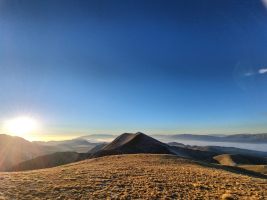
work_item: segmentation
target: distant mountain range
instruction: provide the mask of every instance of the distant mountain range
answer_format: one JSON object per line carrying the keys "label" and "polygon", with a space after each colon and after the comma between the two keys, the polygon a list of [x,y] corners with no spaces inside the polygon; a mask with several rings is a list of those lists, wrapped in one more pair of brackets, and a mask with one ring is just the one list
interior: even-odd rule
{"label": "distant mountain range", "polygon": [[99,143],[106,142],[110,142],[118,136],[119,135],[105,134],[91,134],[89,135],[81,136],[76,139],[79,139],[86,140],[92,143]]}
{"label": "distant mountain range", "polygon": [[30,142],[20,137],[11,136],[3,134],[0,134],[0,171],[4,171],[12,166],[24,161],[43,155],[52,153],[56,151],[58,150],[56,148],[43,146],[33,143]]}
{"label": "distant mountain range", "polygon": [[100,143],[89,142],[88,140],[80,138],[75,138],[75,139],[59,141],[48,141],[46,142],[42,141],[38,141],[32,142],[35,144],[52,147],[52,148],[56,148],[59,152],[71,151],[81,153],[85,153]]}
{"label": "distant mountain range", "polygon": [[222,135],[218,136],[214,135],[201,135],[187,134],[167,135],[155,135],[156,138],[168,139],[170,140],[174,139],[179,140],[179,139],[184,140],[206,141],[215,142],[226,142],[245,143],[267,143],[267,133],[261,133],[259,134],[242,134],[226,135]]}
{"label": "distant mountain range", "polygon": [[19,171],[24,170],[39,169],[53,167],[70,163],[82,160],[86,158],[86,155],[81,153],[73,152],[57,152],[55,153],[54,153],[37,157],[33,159],[27,160],[16,165],[15,165],[8,169],[8,171]]}
{"label": "distant mountain range", "polygon": [[[61,152],[48,155],[42,156],[22,162],[9,168],[10,171],[29,170],[51,167],[87,159],[112,155],[127,154],[138,154],[142,153],[151,154],[170,154],[192,160],[208,163],[228,164],[220,161],[224,159],[224,156],[220,160],[220,155],[228,155],[235,160],[241,162],[241,165],[246,159],[246,163],[250,163],[251,165],[260,164],[266,166],[266,162],[267,152],[254,151],[250,150],[227,147],[205,146],[205,147],[185,145],[183,144],[174,142],[170,143],[164,143],[142,133],[139,132],[134,134],[130,133],[125,133],[119,136],[109,143],[100,143],[86,153],[68,152]],[[228,162],[229,166],[233,166],[231,162]]]}
{"label": "distant mountain range", "polygon": [[4,171],[11,168],[16,165],[22,162],[33,159],[37,157],[58,152],[66,152],[71,151],[80,153],[87,152],[94,147],[100,143],[91,143],[86,140],[77,139],[61,141],[39,142],[31,142],[19,137],[12,136],[4,134],[0,134],[0,171]]}
{"label": "distant mountain range", "polygon": [[[179,139],[183,140],[187,140],[217,142],[225,142],[246,143],[267,143],[267,133],[259,133],[257,134],[235,134],[231,135],[219,134],[209,134],[205,135],[191,134],[178,134],[168,135],[164,134],[158,135],[150,135],[153,137],[159,140],[166,140],[166,139],[170,141],[173,140],[179,140]],[[92,135],[88,135],[77,138],[78,139],[86,140],[89,142],[93,143],[106,142],[110,142],[118,136],[119,135],[103,134],[90,134]]]}

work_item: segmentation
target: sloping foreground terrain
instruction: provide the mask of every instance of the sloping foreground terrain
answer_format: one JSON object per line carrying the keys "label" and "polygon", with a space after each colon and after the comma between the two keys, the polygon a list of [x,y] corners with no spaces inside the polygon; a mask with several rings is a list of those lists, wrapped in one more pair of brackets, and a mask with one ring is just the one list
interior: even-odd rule
{"label": "sloping foreground terrain", "polygon": [[22,200],[37,199],[104,199],[220,199],[227,196],[233,199],[246,199],[250,200],[257,199],[266,199],[267,195],[267,180],[236,174],[220,169],[213,168],[199,164],[193,161],[188,160],[172,155],[144,154],[133,154],[129,155],[117,155],[85,160],[67,165],[46,169],[22,172],[0,172],[1,183],[0,192],[0,199],[18,199]]}

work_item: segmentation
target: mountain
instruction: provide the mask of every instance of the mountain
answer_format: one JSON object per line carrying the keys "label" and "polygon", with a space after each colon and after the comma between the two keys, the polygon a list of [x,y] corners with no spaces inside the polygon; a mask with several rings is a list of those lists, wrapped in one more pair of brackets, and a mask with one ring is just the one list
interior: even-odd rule
{"label": "mountain", "polygon": [[128,154],[138,154],[142,153],[155,154],[170,154],[178,156],[184,158],[204,163],[212,163],[223,164],[220,159],[220,155],[227,154],[238,154],[240,157],[248,159],[248,156],[251,160],[250,161],[254,160],[254,162],[248,162],[243,164],[265,165],[265,156],[267,156],[267,152],[260,152],[242,149],[223,147],[205,147],[185,145],[180,143],[174,142],[166,144],[159,141],[153,138],[142,133],[139,132],[134,134],[132,133],[125,133],[119,136],[109,143],[104,143],[97,145],[86,153],[69,152],[59,153],[42,156],[29,160],[25,161],[14,166],[10,168],[11,171],[35,169],[52,167],[73,162],[79,161],[84,159],[100,157],[113,155]]}
{"label": "mountain", "polygon": [[[0,134],[0,171],[5,171],[25,161],[29,161],[38,157],[41,156],[52,154],[56,152],[67,152],[71,151],[81,153],[87,152],[91,149],[98,145],[98,143],[91,143],[86,140],[78,139],[69,140],[61,141],[37,142],[31,142],[24,139],[20,137],[7,135],[5,134]],[[52,160],[54,158],[52,155]]]}
{"label": "mountain", "polygon": [[169,148],[172,152],[174,154],[181,157],[194,160],[211,163],[217,163],[217,161],[212,158],[217,155],[219,155],[215,152],[211,151],[207,151],[199,149],[193,149],[186,146],[177,145],[175,146],[170,146]]}
{"label": "mountain", "polygon": [[245,155],[249,155],[253,158],[263,157],[267,156],[267,152],[261,152],[249,150],[235,148],[221,147],[200,147],[196,146],[184,145],[180,143],[175,142],[166,144],[159,141],[153,138],[142,133],[139,132],[134,134],[130,133],[125,133],[119,136],[110,143],[106,145],[97,146],[96,148],[89,152],[87,152],[91,154],[89,158],[105,156],[107,155],[130,154],[146,153],[157,154],[173,154],[182,157],[195,160],[202,161],[210,163],[218,163],[218,160],[214,159],[214,157],[225,153],[232,153]]}
{"label": "mountain", "polygon": [[81,160],[85,159],[87,157],[86,154],[83,154],[75,152],[57,152],[52,154],[41,156],[40,156],[36,158],[22,162],[8,169],[8,171],[13,171],[30,170],[37,169],[48,168],[62,165],[75,162]]}
{"label": "mountain", "polygon": [[97,143],[110,142],[116,138],[117,136],[118,135],[104,134],[89,134],[91,135],[87,135],[76,138],[78,139],[87,140],[89,142],[93,143]]}
{"label": "mountain", "polygon": [[207,151],[214,152],[219,155],[220,154],[238,154],[251,156],[262,157],[267,157],[267,152],[251,150],[238,148],[233,147],[229,147],[213,146],[195,146],[185,145],[185,147],[196,150]]}
{"label": "mountain", "polygon": [[107,143],[101,143],[97,145],[88,152],[88,154],[93,154],[99,151],[107,145]]}
{"label": "mountain", "polygon": [[53,148],[32,143],[20,137],[11,136],[3,134],[0,134],[0,170],[3,171],[19,163],[36,157],[39,156],[52,153],[53,152],[57,150]]}
{"label": "mountain", "polygon": [[238,142],[251,143],[267,143],[267,133],[262,133],[260,134],[240,134],[230,135],[223,137],[226,141]]}
{"label": "mountain", "polygon": [[218,142],[227,142],[246,143],[267,143],[267,133],[262,133],[258,134],[244,134],[224,135],[220,136],[210,135],[200,135],[188,134],[168,135],[164,136],[164,135],[159,136],[162,138],[174,139],[189,140],[209,141]]}
{"label": "mountain", "polygon": [[267,157],[267,152],[251,150],[238,148],[232,147],[211,146],[205,146],[189,145],[185,145],[181,143],[173,142],[166,143],[171,146],[180,147],[188,149],[195,150],[206,151],[213,152],[219,155],[220,154],[238,154],[254,156],[263,157]]}
{"label": "mountain", "polygon": [[129,133],[125,133],[119,136],[111,142],[107,144],[103,143],[96,146],[90,150],[86,154],[71,152],[61,152],[55,153],[48,155],[42,156],[22,162],[8,169],[10,171],[30,170],[34,169],[47,168],[69,163],[78,161],[84,159],[89,158],[100,157],[109,155],[126,154],[151,153],[156,154],[174,154],[168,145],[164,143],[158,141],[142,133],[139,132],[134,134]]}
{"label": "mountain", "polygon": [[172,154],[174,153],[170,150],[168,145],[142,133],[139,132],[134,134],[129,133],[125,133],[119,136],[110,143],[104,146],[94,153],[93,152],[92,157],[98,157],[107,155],[126,154],[148,153],[161,154]]}
{"label": "mountain", "polygon": [[221,139],[221,137],[209,135],[201,135],[185,134],[181,134],[177,135],[172,135],[166,136],[174,139],[192,140],[196,140],[211,141],[215,141],[219,139],[220,137]]}
{"label": "mountain", "polygon": [[71,151],[77,152],[80,153],[85,153],[100,143],[94,143],[90,142],[85,139],[79,138],[75,138],[75,139],[59,141],[46,141],[48,142],[40,141],[35,141],[34,143],[41,145],[50,146],[56,148],[58,152]]}

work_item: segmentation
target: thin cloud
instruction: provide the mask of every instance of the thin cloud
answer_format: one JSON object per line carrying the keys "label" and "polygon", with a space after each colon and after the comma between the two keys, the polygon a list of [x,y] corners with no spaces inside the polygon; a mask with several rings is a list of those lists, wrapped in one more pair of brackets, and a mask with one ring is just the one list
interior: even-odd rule
{"label": "thin cloud", "polygon": [[267,73],[267,68],[262,68],[257,71],[256,72],[254,71],[247,72],[243,74],[244,76],[248,77],[260,74],[264,74]]}
{"label": "thin cloud", "polygon": [[252,72],[248,72],[243,75],[245,76],[252,76],[256,74]]}
{"label": "thin cloud", "polygon": [[267,73],[267,68],[261,68],[263,69],[259,69],[258,72],[259,74],[263,74]]}

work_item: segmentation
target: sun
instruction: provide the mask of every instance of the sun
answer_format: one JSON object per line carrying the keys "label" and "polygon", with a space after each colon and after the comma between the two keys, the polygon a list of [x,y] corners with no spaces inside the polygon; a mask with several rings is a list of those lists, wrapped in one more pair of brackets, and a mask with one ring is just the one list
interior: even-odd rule
{"label": "sun", "polygon": [[37,130],[38,126],[38,124],[36,120],[30,117],[22,116],[21,117],[17,117],[13,119],[8,120],[4,122],[4,128],[8,135],[9,134],[24,137],[28,137],[33,131]]}

